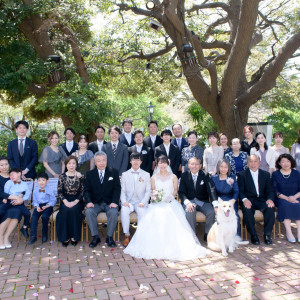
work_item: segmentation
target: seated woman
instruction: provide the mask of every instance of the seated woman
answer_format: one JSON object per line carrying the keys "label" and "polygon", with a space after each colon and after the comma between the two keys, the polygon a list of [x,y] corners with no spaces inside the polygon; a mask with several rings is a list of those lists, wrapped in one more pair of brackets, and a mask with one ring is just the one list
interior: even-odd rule
{"label": "seated woman", "polygon": [[[237,182],[236,177],[235,175],[229,175],[230,173],[230,166],[229,162],[225,159],[223,159],[218,162],[217,167],[217,171],[216,175],[212,176],[212,180],[214,183],[216,190],[217,197],[219,197],[224,201],[228,201],[232,199],[236,199],[234,206],[238,220],[237,219],[238,225],[237,229],[238,227],[237,233],[240,237],[241,236],[241,232],[240,219],[238,212],[238,204],[237,199],[238,201],[239,190]],[[213,203],[215,207],[215,211],[217,211],[216,206],[218,205],[215,203]]]}
{"label": "seated woman", "polygon": [[275,145],[270,147],[275,151],[276,155],[276,161],[280,155],[283,154],[289,154],[289,149],[285,147],[282,145],[283,141],[283,133],[279,131],[273,134],[274,144]]}
{"label": "seated woman", "polygon": [[81,229],[83,217],[82,210],[84,209],[83,192],[84,180],[84,176],[78,177],[76,170],[78,163],[77,158],[71,155],[67,158],[65,162],[67,170],[64,174],[60,175],[58,183],[58,198],[60,201],[60,206],[59,211],[56,218],[56,227],[58,239],[64,247],[68,246],[70,240],[71,240],[71,244],[75,246],[80,239],[81,233]]}
{"label": "seated woman", "polygon": [[224,133],[220,133],[219,136],[219,142],[221,147],[223,148],[224,152],[224,158],[226,154],[232,152],[232,148],[228,146],[228,138],[226,134]]}
{"label": "seated woman", "polygon": [[231,142],[231,147],[233,151],[226,154],[225,157],[229,162],[230,166],[230,175],[237,175],[242,171],[248,168],[248,164],[247,162],[248,156],[246,152],[240,151],[241,147],[240,141],[238,138],[234,138]]}
{"label": "seated woman", "polygon": [[42,162],[46,170],[47,175],[48,174],[49,178],[58,178],[60,174],[64,172],[65,168],[64,161],[65,160],[67,156],[62,147],[63,146],[58,146],[59,138],[58,132],[52,131],[48,134],[48,141],[50,144],[50,146],[46,146],[43,150],[38,162]]}
{"label": "seated woman", "polygon": [[182,169],[182,173],[188,170],[188,163],[189,159],[193,157],[197,157],[200,161],[203,161],[203,148],[198,145],[197,144],[198,137],[196,131],[190,131],[188,134],[188,138],[189,146],[182,149],[181,160]]}
{"label": "seated woman", "polygon": [[277,217],[278,221],[283,222],[286,230],[287,240],[292,243],[296,243],[296,240],[292,233],[291,228],[291,220],[295,220],[297,225],[297,239],[300,244],[300,173],[294,169],[296,164],[294,158],[289,154],[281,154],[276,162],[276,167],[278,170],[273,173],[272,177],[272,181],[273,185],[277,198],[275,203],[278,208],[278,213]]}
{"label": "seated woman", "polygon": [[259,168],[272,174],[273,171],[275,171],[275,162],[276,154],[274,150],[266,144],[266,135],[262,132],[257,132],[255,136],[256,143],[255,147],[252,148],[250,152],[251,156],[253,154],[257,155],[260,159],[260,164]]}
{"label": "seated woman", "polygon": [[78,142],[79,150],[78,150],[71,155],[76,156],[78,160],[78,164],[77,171],[84,175],[88,172],[87,171],[91,170],[95,167],[94,156],[93,152],[90,150],[88,150],[88,141],[86,136],[82,134],[79,138]]}

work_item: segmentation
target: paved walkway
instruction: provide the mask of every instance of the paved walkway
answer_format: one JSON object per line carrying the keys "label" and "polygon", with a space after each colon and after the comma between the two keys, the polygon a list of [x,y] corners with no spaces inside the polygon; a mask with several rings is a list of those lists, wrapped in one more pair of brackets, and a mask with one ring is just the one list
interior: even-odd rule
{"label": "paved walkway", "polygon": [[[87,242],[79,243],[76,247],[70,246],[64,249],[58,242],[41,244],[41,239],[33,246],[27,246],[23,238],[18,244],[16,233],[13,239],[13,248],[8,250],[1,250],[0,255],[0,299],[122,299],[126,300],[133,299],[300,299],[300,244],[292,245],[286,242],[284,238],[276,238],[273,246],[242,246],[226,258],[218,253],[213,253],[207,258],[184,262],[135,259],[123,253],[123,249],[118,241],[118,247],[111,249],[103,243],[94,250],[88,247]],[[102,233],[104,241],[105,229],[101,229]]]}

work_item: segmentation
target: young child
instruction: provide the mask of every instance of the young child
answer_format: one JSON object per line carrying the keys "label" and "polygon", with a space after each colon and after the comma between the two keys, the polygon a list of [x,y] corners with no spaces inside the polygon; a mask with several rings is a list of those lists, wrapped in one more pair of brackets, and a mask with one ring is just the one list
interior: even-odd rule
{"label": "young child", "polygon": [[33,198],[32,205],[34,206],[34,210],[31,219],[31,224],[30,239],[28,243],[30,245],[37,241],[37,227],[39,218],[42,216],[42,243],[47,242],[48,238],[48,227],[49,219],[53,211],[53,207],[54,207],[56,203],[56,199],[53,189],[46,185],[49,181],[49,175],[45,173],[40,173],[37,177],[37,182],[38,186],[34,189],[33,194]]}
{"label": "young child", "polygon": [[[22,172],[23,171],[19,168],[13,168],[9,171],[10,179],[6,183],[4,187],[4,192],[10,195],[17,196],[25,201],[29,200],[30,199],[31,191],[30,191],[27,183],[21,180]],[[23,216],[24,216],[24,221],[23,226],[20,231],[24,235],[25,239],[29,237],[28,233],[28,229],[30,222],[30,216],[31,216],[30,212],[24,204],[23,202],[22,204],[18,206],[21,211]],[[15,205],[15,201],[13,200],[7,199],[3,199],[3,201],[2,202],[7,204],[7,208],[9,209],[10,207]]]}

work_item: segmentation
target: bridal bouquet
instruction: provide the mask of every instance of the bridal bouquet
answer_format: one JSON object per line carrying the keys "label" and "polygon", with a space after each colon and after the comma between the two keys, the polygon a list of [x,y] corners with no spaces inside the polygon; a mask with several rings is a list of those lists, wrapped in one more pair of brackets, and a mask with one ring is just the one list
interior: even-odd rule
{"label": "bridal bouquet", "polygon": [[152,191],[151,200],[152,203],[157,203],[162,201],[163,200],[164,192],[162,189],[160,190],[154,190]]}

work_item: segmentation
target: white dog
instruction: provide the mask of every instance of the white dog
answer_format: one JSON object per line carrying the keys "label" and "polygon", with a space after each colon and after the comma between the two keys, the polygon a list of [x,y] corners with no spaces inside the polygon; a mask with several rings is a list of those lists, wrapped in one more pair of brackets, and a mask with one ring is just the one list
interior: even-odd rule
{"label": "white dog", "polygon": [[227,201],[223,201],[220,197],[218,200],[219,203],[216,217],[217,221],[213,225],[210,230],[207,237],[208,247],[209,248],[214,251],[222,251],[222,255],[228,256],[227,249],[231,254],[239,244],[248,244],[248,241],[241,241],[241,238],[237,234],[237,218],[236,213],[234,209],[234,205],[235,201],[234,199]]}

